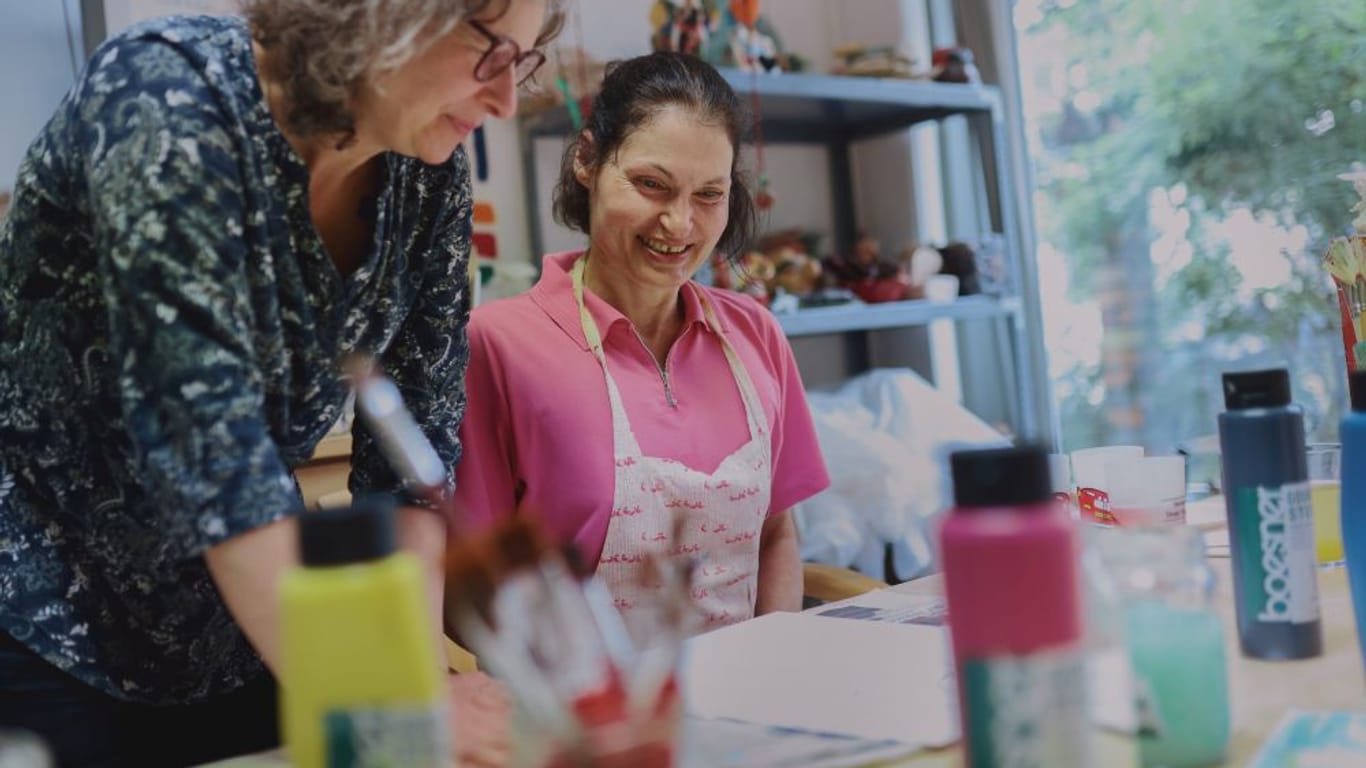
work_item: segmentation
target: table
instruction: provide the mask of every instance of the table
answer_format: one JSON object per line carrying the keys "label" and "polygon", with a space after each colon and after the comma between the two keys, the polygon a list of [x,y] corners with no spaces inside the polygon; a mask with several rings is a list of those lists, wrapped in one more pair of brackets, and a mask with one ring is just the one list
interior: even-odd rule
{"label": "table", "polygon": [[[1209,558],[1217,578],[1215,605],[1224,623],[1229,677],[1232,734],[1226,766],[1242,766],[1254,757],[1283,714],[1292,709],[1323,710],[1349,710],[1366,708],[1366,678],[1359,652],[1345,567],[1319,569],[1319,594],[1326,652],[1321,657],[1300,661],[1259,661],[1243,657],[1238,646],[1230,560],[1226,555]],[[1118,766],[1129,765],[1135,748],[1133,740],[1110,732],[1098,732],[1097,765]],[[902,768],[958,768],[961,764],[961,748],[955,746],[943,749],[923,751],[892,765]],[[1218,533],[1222,502],[1216,499],[1192,506],[1191,523]],[[936,575],[892,587],[894,591],[915,595],[939,595],[943,581]],[[287,765],[279,756],[259,756],[221,764],[220,768],[268,768]]]}
{"label": "table", "polygon": [[[1319,569],[1319,592],[1325,651],[1321,657],[1299,661],[1260,661],[1243,657],[1238,645],[1230,558],[1213,556],[1209,559],[1218,579],[1215,602],[1224,624],[1229,677],[1229,692],[1232,732],[1226,766],[1243,766],[1254,757],[1283,714],[1292,709],[1319,710],[1358,710],[1366,708],[1366,677],[1357,644],[1357,636],[1345,567]],[[936,768],[962,765],[958,746],[920,753],[895,765],[910,768]],[[1100,736],[1098,765],[1122,765],[1133,748],[1131,740],[1107,732]],[[933,576],[892,587],[897,591],[912,594],[938,594],[943,587],[940,578]]]}

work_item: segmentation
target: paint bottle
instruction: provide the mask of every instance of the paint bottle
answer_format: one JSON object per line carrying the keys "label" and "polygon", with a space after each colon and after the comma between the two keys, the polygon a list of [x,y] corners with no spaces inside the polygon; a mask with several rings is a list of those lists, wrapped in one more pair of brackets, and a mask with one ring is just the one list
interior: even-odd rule
{"label": "paint bottle", "polygon": [[450,762],[445,676],[435,643],[435,618],[430,615],[420,561],[411,554],[396,551],[393,502],[384,496],[359,499],[350,507],[303,513],[298,519],[301,565],[287,573],[281,588],[281,695],[282,731],[291,764],[303,768],[383,765],[446,768]]}
{"label": "paint bottle", "polygon": [[1225,507],[1231,548],[1239,641],[1244,656],[1266,659],[1303,659],[1323,653],[1313,530],[1302,411],[1291,402],[1289,372],[1282,368],[1224,373],[1223,382],[1226,411],[1218,416]]}
{"label": "paint bottle", "polygon": [[962,451],[950,455],[955,504],[940,530],[946,597],[967,763],[972,768],[1020,765],[1066,768],[1092,765],[1087,704],[1081,587],[1079,580],[1077,525],[1053,496],[1048,455],[1044,449],[1030,446]]}
{"label": "paint bottle", "polygon": [[1366,369],[1349,373],[1351,406],[1341,423],[1340,438],[1342,443],[1341,470],[1341,528],[1351,594],[1363,659],[1366,664]]}

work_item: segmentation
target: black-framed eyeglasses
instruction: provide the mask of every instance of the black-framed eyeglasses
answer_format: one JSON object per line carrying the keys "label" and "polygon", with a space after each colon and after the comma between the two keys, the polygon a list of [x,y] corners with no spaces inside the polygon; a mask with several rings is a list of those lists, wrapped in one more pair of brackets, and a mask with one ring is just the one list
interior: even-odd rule
{"label": "black-framed eyeglasses", "polygon": [[474,70],[474,77],[481,82],[487,82],[496,78],[509,68],[513,66],[516,82],[519,86],[525,84],[536,72],[546,60],[544,53],[536,49],[522,51],[518,43],[510,38],[494,33],[478,21],[470,19],[468,25],[488,40],[490,45],[483,53]]}

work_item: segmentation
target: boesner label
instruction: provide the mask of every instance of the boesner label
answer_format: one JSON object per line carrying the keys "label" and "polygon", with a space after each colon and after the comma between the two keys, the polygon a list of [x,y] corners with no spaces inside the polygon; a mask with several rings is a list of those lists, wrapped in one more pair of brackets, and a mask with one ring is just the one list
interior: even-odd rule
{"label": "boesner label", "polygon": [[1271,623],[1309,623],[1319,619],[1317,584],[1309,483],[1301,482],[1274,487],[1239,488],[1237,524],[1243,576],[1245,609],[1259,621]]}

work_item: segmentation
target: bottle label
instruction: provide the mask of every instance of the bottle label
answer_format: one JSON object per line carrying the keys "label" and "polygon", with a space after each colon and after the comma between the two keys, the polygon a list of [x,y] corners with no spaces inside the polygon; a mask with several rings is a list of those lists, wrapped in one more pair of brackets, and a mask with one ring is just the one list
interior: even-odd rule
{"label": "bottle label", "polygon": [[1320,618],[1318,597],[1310,486],[1308,482],[1296,482],[1277,487],[1241,487],[1236,490],[1235,505],[1239,562],[1237,566],[1241,582],[1245,613],[1260,622],[1301,624],[1315,622]]}
{"label": "bottle label", "polygon": [[1106,526],[1116,526],[1116,520],[1110,509],[1110,498],[1106,492],[1095,488],[1085,487],[1077,487],[1077,502],[1082,520]]}
{"label": "bottle label", "polygon": [[973,768],[1059,768],[1090,766],[1090,733],[1084,655],[1072,649],[1019,656],[1005,656],[971,660],[963,663],[965,736]]}
{"label": "bottle label", "polygon": [[427,707],[354,708],[330,711],[324,716],[325,764],[328,768],[391,768],[398,766],[417,768],[448,768],[452,756],[446,730],[447,716],[444,706],[435,705]]}

